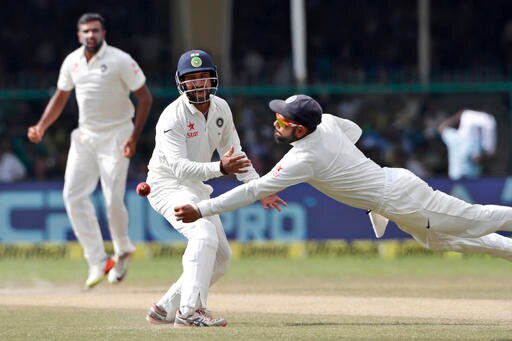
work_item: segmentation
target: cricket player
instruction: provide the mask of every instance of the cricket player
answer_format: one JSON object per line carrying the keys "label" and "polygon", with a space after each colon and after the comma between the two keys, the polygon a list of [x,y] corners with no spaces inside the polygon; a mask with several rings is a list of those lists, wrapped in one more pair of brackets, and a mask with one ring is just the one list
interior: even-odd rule
{"label": "cricket player", "polygon": [[482,172],[482,164],[494,156],[496,147],[496,121],[494,117],[488,113],[466,109],[464,109],[442,121],[438,128],[441,137],[447,148],[448,158],[448,174],[451,180],[458,180],[464,178],[478,178]]}
{"label": "cricket player", "polygon": [[[152,101],[151,93],[145,83],[146,79],[138,64],[127,53],[108,45],[105,39],[106,32],[104,18],[96,13],[86,13],[79,18],[77,35],[81,46],[66,57],[61,67],[56,90],[37,124],[28,128],[27,134],[30,141],[39,143],[47,130],[61,114],[74,88],[79,110],[78,127],[72,133],[65,174],[63,196],[65,207],[75,234],[84,250],[84,255],[89,267],[89,274],[85,284],[87,288],[92,288],[103,280],[107,275],[110,283],[118,283],[125,277],[128,261],[135,248],[128,235],[128,216],[124,202],[124,198],[129,160],[135,153],[137,141],[141,133],[150,109]],[[89,198],[97,186],[100,179],[115,255],[109,258],[104,248],[102,236],[94,208]],[[129,96],[132,91],[138,99],[136,113]],[[135,112],[135,126],[132,121]]]}
{"label": "cricket player", "polygon": [[432,250],[471,253],[483,253],[512,260],[512,240],[494,232],[499,230],[512,232],[512,208],[493,205],[472,205],[428,186],[425,182],[406,169],[381,167],[363,154],[355,145],[362,132],[359,126],[351,121],[323,113],[320,105],[311,97],[303,95],[294,95],[285,100],[273,100],[268,104],[276,117],[274,138],[281,143],[290,143],[293,147],[274,167],[268,174],[231,190],[215,198],[175,207],[176,220],[185,222],[200,221],[210,216],[244,207],[259,198],[275,193],[295,184],[306,182],[333,199],[351,206],[368,210],[377,237],[382,237],[389,219],[395,222],[401,229],[410,234],[423,246]]}
{"label": "cricket player", "polygon": [[[257,179],[258,175],[241,149],[239,137],[235,128],[231,111],[226,101],[216,96],[219,81],[216,67],[209,54],[201,50],[191,50],[182,54],[178,61],[175,79],[181,96],[169,105],[162,113],[156,125],[155,147],[148,166],[149,172],[146,180],[152,189],[148,199],[153,208],[170,222],[175,229],[189,240],[182,259],[183,269],[182,275],[156,303],[152,305],[146,316],[147,321],[154,324],[164,324],[173,323],[177,327],[197,326],[201,327],[224,326],[228,323],[222,318],[215,318],[206,310],[209,286],[217,280],[227,271],[231,257],[231,251],[219,215],[214,215],[191,224],[176,221],[173,208],[180,202],[198,202],[209,198],[213,187],[202,182],[228,174],[235,174],[238,180],[245,182]],[[279,204],[286,205],[278,196],[272,193],[261,201],[264,207],[281,209]],[[221,157],[221,161],[211,161],[215,150]]]}

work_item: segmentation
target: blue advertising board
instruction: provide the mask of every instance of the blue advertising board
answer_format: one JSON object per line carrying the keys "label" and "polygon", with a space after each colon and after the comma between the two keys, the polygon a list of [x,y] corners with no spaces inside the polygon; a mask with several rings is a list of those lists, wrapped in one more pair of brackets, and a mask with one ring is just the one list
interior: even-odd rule
{"label": "blue advertising board", "polygon": [[[258,203],[221,215],[226,233],[229,239],[241,242],[256,241],[286,241],[343,239],[351,241],[357,239],[375,239],[368,216],[364,210],[353,208],[337,202],[317,191],[309,185],[301,184],[287,189],[279,194],[289,204],[280,214],[274,210],[266,210]],[[76,240],[65,211],[62,198],[63,183],[59,182],[26,182],[10,184],[0,184],[0,243],[37,242],[62,242]],[[155,241],[166,242],[185,240],[167,221],[153,210],[146,199],[138,196],[135,192],[136,183],[130,182],[127,187],[126,202],[129,214],[129,234],[135,242]],[[512,202],[512,178],[487,178],[483,179],[455,182],[445,179],[432,179],[428,181],[433,187],[473,203],[507,205]],[[110,239],[101,191],[96,189],[91,198],[99,217],[103,235],[106,240]],[[237,181],[225,180],[210,181],[215,190],[213,196],[218,195],[237,185]],[[400,239],[410,237],[391,223],[386,232],[384,238]]]}

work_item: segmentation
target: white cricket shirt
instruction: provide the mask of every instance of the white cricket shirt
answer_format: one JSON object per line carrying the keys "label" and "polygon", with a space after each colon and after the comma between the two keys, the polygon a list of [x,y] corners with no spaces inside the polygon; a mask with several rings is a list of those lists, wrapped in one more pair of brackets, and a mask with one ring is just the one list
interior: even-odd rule
{"label": "white cricket shirt", "polygon": [[320,191],[336,200],[355,207],[374,210],[379,208],[384,193],[385,175],[384,169],[365,156],[354,144],[360,137],[362,132],[359,126],[351,121],[328,114],[323,114],[321,123],[314,132],[299,140],[292,143],[293,147],[274,167],[270,172],[260,178],[239,186],[217,197],[196,204],[204,217],[234,210],[245,206],[268,195],[279,192],[287,187],[304,182],[311,185]]}
{"label": "white cricket shirt", "polygon": [[[235,128],[231,111],[226,101],[216,96],[211,96],[207,120],[195,106],[189,103],[187,96],[183,94],[164,109],[156,125],[155,147],[148,166],[148,183],[152,184],[160,182],[169,187],[181,188],[181,186],[204,187],[211,189],[211,187],[204,185],[202,181],[222,176],[219,161],[211,162],[215,149],[221,157],[232,145],[235,149],[234,155],[242,153],[239,137]],[[247,173],[235,175],[238,180],[245,182],[260,177],[251,165]]]}
{"label": "white cricket shirt", "polygon": [[497,127],[496,119],[491,115],[487,113],[471,110],[464,110],[461,115],[460,119],[459,130],[462,134],[478,136],[480,141],[479,142],[484,151],[495,154],[497,138],[496,125]]}
{"label": "white cricket shirt", "polygon": [[79,127],[92,131],[102,131],[126,124],[134,117],[134,107],[129,97],[129,93],[142,87],[147,79],[140,68],[130,55],[117,48],[109,46],[104,40],[102,47],[88,63],[84,55],[84,46],[79,48],[68,55],[61,66],[57,87],[61,90],[70,91],[74,88],[79,109]]}

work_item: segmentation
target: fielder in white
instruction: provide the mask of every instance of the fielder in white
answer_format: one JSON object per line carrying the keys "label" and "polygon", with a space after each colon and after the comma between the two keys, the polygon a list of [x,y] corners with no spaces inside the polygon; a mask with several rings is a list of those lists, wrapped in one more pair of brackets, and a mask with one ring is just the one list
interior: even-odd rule
{"label": "fielder in white", "polygon": [[[209,198],[213,187],[202,182],[227,174],[236,174],[237,179],[244,182],[257,179],[258,175],[241,149],[239,137],[235,128],[231,111],[225,100],[215,96],[218,85],[217,69],[211,57],[203,50],[192,50],[183,53],[178,62],[176,74],[176,83],[181,96],[169,105],[162,113],[156,126],[155,148],[148,166],[149,170],[147,180],[152,189],[148,199],[153,208],[170,222],[174,228],[189,240],[182,259],[183,273],[158,302],[152,305],[146,316],[147,321],[154,324],[164,324],[173,323],[178,327],[196,326],[203,327],[227,325],[223,318],[215,318],[206,310],[209,286],[217,280],[227,271],[231,257],[231,251],[219,216],[215,215],[192,224],[176,221],[173,208],[180,202],[198,202]],[[278,203],[286,205],[277,195],[270,195],[262,200],[263,207],[280,209]],[[220,161],[211,162],[215,149],[221,157]]]}
{"label": "fielder in white", "polygon": [[[101,282],[107,275],[110,283],[119,283],[126,274],[128,261],[135,248],[128,235],[128,215],[124,202],[124,198],[129,161],[136,151],[136,143],[142,131],[152,103],[152,96],[145,83],[146,78],[137,63],[126,53],[114,47],[109,46],[104,39],[106,34],[104,20],[101,15],[94,13],[87,13],[78,18],[78,39],[82,46],[67,56],[61,67],[56,90],[37,124],[28,128],[28,138],[35,143],[39,143],[47,130],[62,113],[73,89],[75,89],[79,112],[78,127],[72,133],[65,174],[63,197],[67,213],[76,236],[83,248],[85,258],[89,265],[89,275],[86,281],[86,287],[90,288]],[[105,250],[99,224],[92,204],[89,198],[98,184],[100,179],[115,255],[109,258]],[[137,108],[135,116],[135,127],[132,121],[135,111],[129,96],[131,90],[137,98]]]}
{"label": "fielder in white", "polygon": [[176,220],[188,222],[244,207],[257,199],[280,191],[289,186],[304,182],[308,183],[323,193],[340,202],[359,208],[370,210],[370,217],[377,237],[382,237],[389,219],[395,222],[401,229],[410,234],[423,246],[432,250],[471,253],[484,253],[512,260],[512,239],[493,232],[500,231],[512,231],[512,208],[493,205],[473,205],[433,189],[425,182],[406,169],[396,168],[383,168],[365,156],[355,145],[362,132],[354,122],[323,113],[320,105],[309,96],[296,95],[284,100],[272,100],[269,105],[276,114],[274,137],[279,142],[291,143],[293,147],[268,174],[231,190],[215,198],[175,207]]}

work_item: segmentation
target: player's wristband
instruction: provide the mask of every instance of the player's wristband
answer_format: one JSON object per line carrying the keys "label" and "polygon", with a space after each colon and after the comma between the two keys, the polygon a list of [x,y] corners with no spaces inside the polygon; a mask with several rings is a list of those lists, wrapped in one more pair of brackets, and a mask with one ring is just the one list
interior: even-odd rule
{"label": "player's wristband", "polygon": [[220,162],[220,170],[222,174],[226,175],[228,174],[225,170],[222,164],[222,161],[218,161]]}

